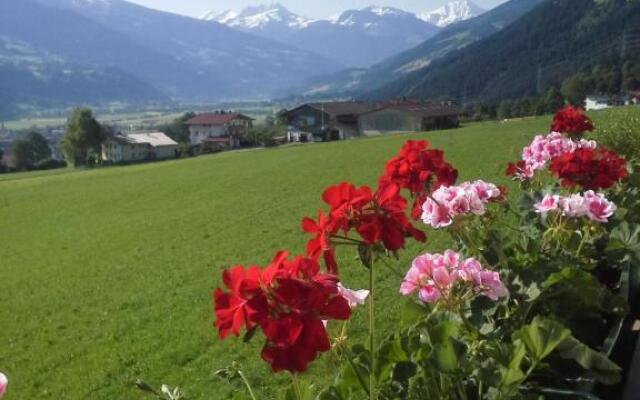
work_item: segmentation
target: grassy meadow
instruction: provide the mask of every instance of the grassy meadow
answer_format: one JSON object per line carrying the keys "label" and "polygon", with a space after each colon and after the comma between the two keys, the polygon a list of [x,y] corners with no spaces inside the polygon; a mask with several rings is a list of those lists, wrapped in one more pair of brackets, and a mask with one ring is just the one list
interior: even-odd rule
{"label": "grassy meadow", "polygon": [[[213,328],[211,293],[220,283],[220,270],[237,263],[265,265],[279,248],[301,253],[307,238],[299,230],[300,217],[314,214],[321,205],[320,193],[327,185],[346,180],[359,184],[375,184],[385,161],[394,155],[406,139],[428,139],[434,147],[444,149],[448,158],[460,171],[462,179],[483,179],[506,184],[503,173],[506,162],[517,158],[522,147],[537,132],[546,132],[550,116],[517,121],[472,123],[456,130],[369,138],[358,140],[226,153],[184,160],[74,172],[7,175],[0,180],[0,369],[10,378],[8,399],[128,399],[145,398],[132,384],[138,377],[156,385],[166,383],[182,387],[190,399],[227,399],[240,390],[213,377],[214,371],[238,360],[261,399],[277,398],[288,378],[284,373],[274,378],[267,365],[258,357],[263,338],[256,337],[249,346],[232,337],[220,343]],[[382,332],[398,322],[401,299],[397,293],[400,278],[381,267],[376,302]],[[365,288],[365,270],[357,264],[351,249],[340,248],[338,256],[344,283],[351,288]],[[445,237],[429,232],[427,245],[411,244],[396,267],[403,272],[412,257],[424,250],[441,251],[446,243]],[[333,368],[330,357],[323,356],[304,379],[326,384]],[[366,309],[357,311],[349,330],[352,336],[363,337],[366,330]]]}

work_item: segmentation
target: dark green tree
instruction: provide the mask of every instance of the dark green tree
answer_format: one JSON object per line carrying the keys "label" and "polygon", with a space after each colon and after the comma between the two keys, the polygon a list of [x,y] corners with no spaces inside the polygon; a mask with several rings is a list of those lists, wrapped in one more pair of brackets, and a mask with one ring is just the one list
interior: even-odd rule
{"label": "dark green tree", "polygon": [[562,94],[567,100],[571,105],[578,106],[584,106],[584,102],[587,94],[588,88],[587,84],[584,78],[580,75],[575,75],[568,78],[563,81],[561,89]]}
{"label": "dark green tree", "polygon": [[14,165],[15,169],[20,170],[27,170],[32,168],[34,163],[32,147],[30,142],[24,139],[16,139],[12,144],[12,153],[14,161]]}
{"label": "dark green tree", "polygon": [[170,123],[163,125],[161,125],[158,129],[177,142],[185,144],[190,142],[189,130],[188,125],[185,123],[196,115],[192,112],[188,112],[175,119]]}
{"label": "dark green tree", "polygon": [[51,156],[51,150],[48,141],[44,136],[37,132],[34,131],[21,138],[15,140],[12,145],[12,152],[14,159],[16,169],[21,170],[27,170],[33,168],[37,163],[50,158]]}
{"label": "dark green tree", "polygon": [[52,153],[49,144],[48,140],[41,134],[35,131],[31,131],[26,137],[26,140],[31,144],[32,157],[34,164],[38,162],[46,159],[51,158]]}
{"label": "dark green tree", "polygon": [[559,109],[564,106],[564,97],[560,91],[557,87],[553,86],[553,87],[549,88],[546,94],[544,99],[545,107],[545,113],[553,113]]}
{"label": "dark green tree", "polygon": [[104,131],[102,127],[94,117],[92,111],[87,108],[75,108],[67,121],[65,133],[61,145],[62,150],[68,163],[74,166],[85,165],[87,164],[89,153],[99,154],[101,150],[101,144],[105,137]]}

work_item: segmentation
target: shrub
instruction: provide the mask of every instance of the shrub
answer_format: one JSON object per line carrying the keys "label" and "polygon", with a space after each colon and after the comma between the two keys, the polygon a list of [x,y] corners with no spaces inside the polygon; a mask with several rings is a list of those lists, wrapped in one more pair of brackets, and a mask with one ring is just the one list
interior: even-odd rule
{"label": "shrub", "polygon": [[595,132],[597,138],[599,142],[613,150],[627,157],[627,159],[640,159],[640,117],[623,109],[621,110],[610,111],[608,117],[604,119]]}
{"label": "shrub", "polygon": [[34,164],[33,169],[36,170],[47,170],[61,168],[65,168],[67,165],[66,161],[62,160],[57,160],[52,158],[48,158],[43,160],[42,160]]}

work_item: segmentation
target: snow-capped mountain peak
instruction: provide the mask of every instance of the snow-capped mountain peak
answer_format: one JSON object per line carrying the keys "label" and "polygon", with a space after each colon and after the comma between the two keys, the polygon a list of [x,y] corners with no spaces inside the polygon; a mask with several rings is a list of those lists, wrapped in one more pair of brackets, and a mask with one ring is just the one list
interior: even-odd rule
{"label": "snow-capped mountain peak", "polygon": [[330,22],[334,24],[346,26],[361,26],[366,28],[370,28],[377,23],[388,19],[407,18],[414,19],[417,17],[413,14],[396,8],[390,7],[371,6],[357,10],[348,10],[342,13],[339,17],[331,19]]}
{"label": "snow-capped mountain peak", "polygon": [[204,15],[202,19],[221,23],[235,28],[247,30],[264,29],[278,25],[287,25],[289,28],[298,29],[306,27],[312,20],[302,16],[293,13],[278,3],[273,4],[248,7],[239,12],[229,10],[219,14],[213,12],[209,12]]}
{"label": "snow-capped mountain peak", "polygon": [[469,0],[454,0],[437,9],[419,15],[419,17],[425,21],[440,27],[444,27],[450,24],[475,17],[485,12],[486,11]]}

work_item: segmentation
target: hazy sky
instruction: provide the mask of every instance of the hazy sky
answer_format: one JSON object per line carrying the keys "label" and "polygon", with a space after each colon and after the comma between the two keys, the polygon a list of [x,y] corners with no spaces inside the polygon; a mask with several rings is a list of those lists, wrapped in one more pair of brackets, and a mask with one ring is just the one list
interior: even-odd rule
{"label": "hazy sky", "polygon": [[[422,12],[437,8],[449,1],[446,0],[320,0],[282,0],[278,1],[293,12],[309,17],[316,18],[328,17],[338,14],[346,9],[355,8],[362,8],[373,4],[383,6],[390,6],[414,12]],[[269,4],[274,0],[163,0],[128,0],[148,7],[182,14],[197,17],[210,10],[222,12],[228,9],[239,10],[247,6],[256,5],[264,3]],[[474,0],[475,3],[484,8],[491,8],[507,0]]]}

